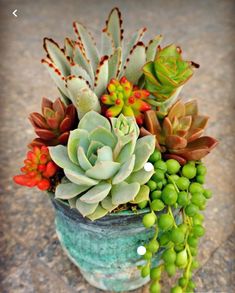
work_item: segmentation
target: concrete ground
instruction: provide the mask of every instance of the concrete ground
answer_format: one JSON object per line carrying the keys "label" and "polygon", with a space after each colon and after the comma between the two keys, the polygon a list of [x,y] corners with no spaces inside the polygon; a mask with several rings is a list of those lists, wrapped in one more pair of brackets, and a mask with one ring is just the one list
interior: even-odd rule
{"label": "concrete ground", "polygon": [[[200,63],[201,67],[183,91],[184,97],[197,97],[203,114],[209,114],[211,118],[207,133],[218,138],[220,142],[219,147],[205,160],[208,167],[207,186],[213,190],[215,196],[210,200],[206,213],[206,235],[202,241],[199,258],[202,266],[197,272],[195,278],[198,285],[197,292],[235,292],[234,279],[234,192],[235,188],[234,171],[234,131],[235,127],[234,112],[234,58],[235,24],[234,20],[235,4],[233,0],[202,0],[198,1],[180,0],[138,0],[119,1],[105,0],[29,1],[1,0],[0,22],[1,48],[0,78],[1,88],[1,124],[0,131],[1,143],[0,158],[1,166],[0,228],[1,293],[40,292],[44,293],[74,292],[85,293],[102,292],[93,288],[85,282],[78,270],[67,258],[61,249],[54,231],[53,211],[47,196],[38,191],[16,186],[12,182],[11,177],[18,172],[26,152],[26,145],[34,136],[32,128],[27,120],[28,113],[39,110],[42,95],[52,98],[59,96],[57,90],[40,61],[44,54],[42,47],[42,40],[44,36],[52,37],[62,44],[64,36],[73,35],[72,20],[79,20],[89,27],[97,38],[111,7],[119,6],[123,13],[125,32],[128,37],[133,30],[147,25],[149,38],[160,33],[165,36],[164,44],[176,42],[182,46],[186,57]],[[164,292],[169,292],[169,283],[163,281]],[[18,18],[14,17],[11,12],[18,9]],[[147,292],[147,287],[136,292]]]}

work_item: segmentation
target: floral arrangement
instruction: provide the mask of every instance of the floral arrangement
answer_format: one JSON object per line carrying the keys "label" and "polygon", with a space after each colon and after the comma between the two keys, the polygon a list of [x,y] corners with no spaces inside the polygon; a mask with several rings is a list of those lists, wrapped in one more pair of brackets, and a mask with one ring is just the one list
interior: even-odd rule
{"label": "floral arrangement", "polygon": [[[155,230],[154,237],[145,245],[143,259],[146,263],[140,267],[142,277],[151,276],[150,292],[160,292],[160,278],[164,270],[172,277],[179,269],[182,275],[170,292],[176,293],[193,291],[195,285],[192,279],[192,271],[199,266],[196,259],[199,237],[204,236],[203,215],[199,212],[205,209],[207,200],[211,197],[211,191],[203,187],[205,180],[206,168],[201,160],[217,145],[217,140],[211,137],[202,135],[209,118],[199,114],[196,100],[185,102],[178,96],[184,85],[193,75],[195,69],[199,67],[195,62],[183,60],[181,47],[172,44],[165,47],[160,47],[162,36],[158,35],[146,45],[141,40],[146,30],[142,29],[133,34],[130,41],[123,44],[123,31],[120,11],[115,7],[111,12],[104,28],[101,33],[101,51],[98,50],[91,35],[82,24],[74,22],[75,40],[66,38],[62,48],[52,39],[44,38],[44,47],[47,56],[42,61],[62,96],[53,101],[43,97],[41,113],[32,113],[29,117],[37,136],[28,146],[29,150],[20,174],[13,177],[17,184],[54,192],[55,198],[76,209],[84,216],[94,221],[112,212],[128,209],[136,213],[142,208],[150,211],[143,216],[143,224],[146,228]],[[155,255],[161,251],[161,262],[155,267],[153,263]],[[173,212],[176,208],[182,216],[180,223],[176,222]]]}

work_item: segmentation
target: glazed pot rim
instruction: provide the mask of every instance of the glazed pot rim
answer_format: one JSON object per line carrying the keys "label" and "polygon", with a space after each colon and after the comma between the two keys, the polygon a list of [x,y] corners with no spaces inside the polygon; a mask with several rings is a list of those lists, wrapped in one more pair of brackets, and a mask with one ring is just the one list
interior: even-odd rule
{"label": "glazed pot rim", "polygon": [[105,225],[105,226],[109,223],[114,223],[112,224],[118,225],[120,224],[120,220],[124,225],[124,222],[132,221],[137,222],[141,220],[144,215],[150,211],[150,209],[148,208],[143,209],[136,212],[129,210],[122,211],[115,213],[111,213],[107,214],[103,217],[94,221],[82,216],[80,212],[76,209],[74,208],[70,208],[69,204],[60,199],[58,199],[54,197],[54,193],[50,192],[48,192],[48,194],[51,200],[53,206],[56,211],[59,212],[63,213],[67,218],[69,218],[74,221],[86,224],[87,225],[96,225]]}

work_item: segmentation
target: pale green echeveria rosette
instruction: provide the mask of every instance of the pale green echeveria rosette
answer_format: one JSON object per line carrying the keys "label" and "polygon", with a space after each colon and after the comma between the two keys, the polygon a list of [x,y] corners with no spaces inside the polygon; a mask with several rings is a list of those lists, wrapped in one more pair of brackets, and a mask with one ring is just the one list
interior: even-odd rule
{"label": "pale green echeveria rosette", "polygon": [[153,174],[153,171],[145,171],[144,166],[153,152],[155,147],[155,141],[154,136],[150,135],[138,139],[139,130],[134,118],[121,115],[117,118],[112,118],[111,122],[106,118],[94,111],[89,111],[79,122],[78,129],[71,131],[67,147],[59,145],[55,147],[50,147],[50,154],[54,162],[63,169],[67,180],[57,186],[55,193],[55,197],[59,199],[68,200],[71,207],[76,207],[83,216],[93,220],[97,219],[102,217],[116,208],[120,205],[128,203],[138,203],[149,198],[149,188],[145,185]]}
{"label": "pale green echeveria rosette", "polygon": [[181,48],[173,44],[163,48],[159,47],[154,60],[149,62],[144,65],[143,70],[145,77],[145,88],[153,95],[152,105],[159,106],[162,112],[166,112],[168,107],[176,100],[184,84],[192,77],[193,73],[193,68],[200,67],[196,63],[189,61],[183,60]]}

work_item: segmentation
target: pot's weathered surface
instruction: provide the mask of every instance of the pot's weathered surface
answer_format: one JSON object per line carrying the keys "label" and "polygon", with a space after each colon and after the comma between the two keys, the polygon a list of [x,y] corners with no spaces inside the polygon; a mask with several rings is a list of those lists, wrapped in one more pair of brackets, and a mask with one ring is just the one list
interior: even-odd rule
{"label": "pot's weathered surface", "polygon": [[137,266],[142,264],[141,258],[137,253],[137,248],[145,243],[153,236],[154,230],[144,228],[142,221],[143,214],[149,211],[144,211],[137,215],[130,211],[121,212],[116,214],[111,214],[93,222],[82,217],[77,210],[73,209],[57,200],[52,199],[55,210],[56,217],[55,221],[57,234],[63,248],[66,252],[73,263],[78,266],[85,279],[92,285],[103,290],[117,291],[123,291],[132,290],[142,286],[148,282],[148,278],[143,279]]}

